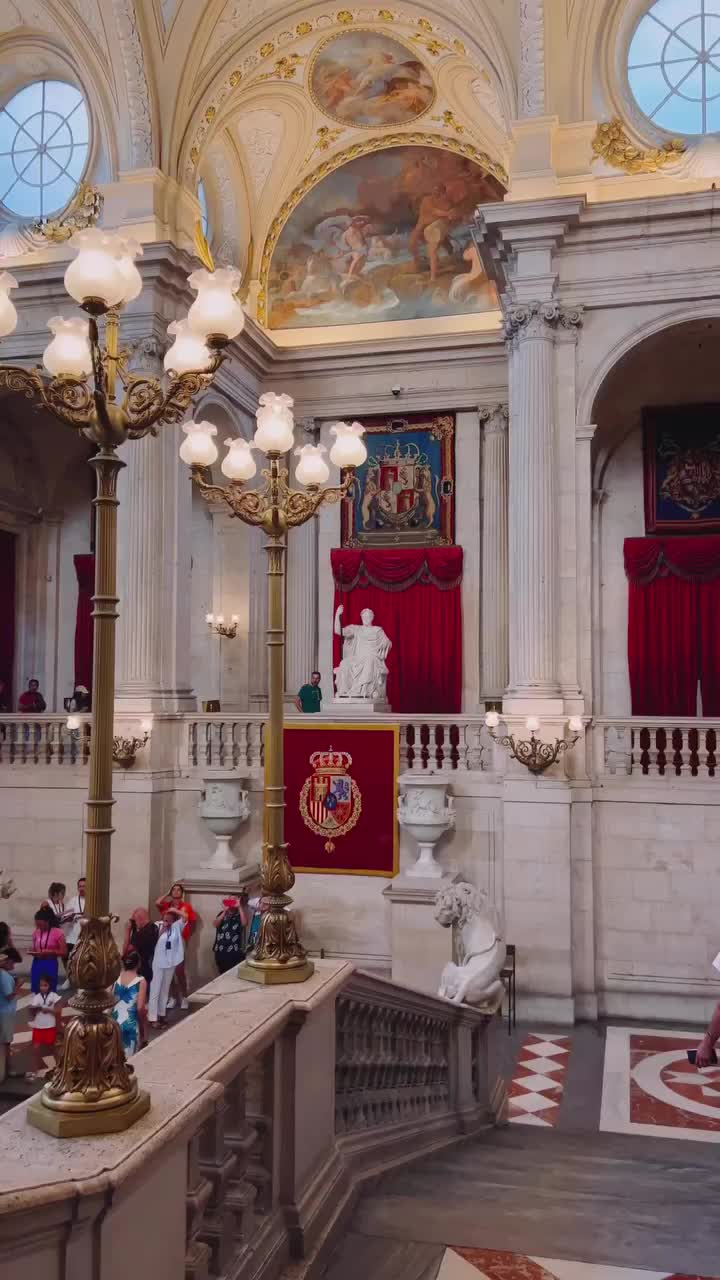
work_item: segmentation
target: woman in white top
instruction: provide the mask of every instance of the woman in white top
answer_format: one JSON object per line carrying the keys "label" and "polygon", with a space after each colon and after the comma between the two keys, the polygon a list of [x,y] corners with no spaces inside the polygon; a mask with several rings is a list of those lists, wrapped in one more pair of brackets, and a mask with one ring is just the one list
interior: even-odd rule
{"label": "woman in white top", "polygon": [[153,958],[153,974],[148,1003],[148,1015],[149,1025],[155,1029],[159,1022],[164,1023],[170,989],[176,966],[184,960],[184,945],[182,934],[185,921],[178,909],[168,908],[163,914]]}
{"label": "woman in white top", "polygon": [[[65,903],[63,917],[63,927],[66,939],[67,951],[65,959],[65,966],[67,970],[72,951],[79,940],[81,929],[81,920],[85,913],[85,901],[86,881],[85,877],[80,877],[77,882],[77,893]],[[71,984],[68,976],[61,989],[64,990],[70,988]]]}

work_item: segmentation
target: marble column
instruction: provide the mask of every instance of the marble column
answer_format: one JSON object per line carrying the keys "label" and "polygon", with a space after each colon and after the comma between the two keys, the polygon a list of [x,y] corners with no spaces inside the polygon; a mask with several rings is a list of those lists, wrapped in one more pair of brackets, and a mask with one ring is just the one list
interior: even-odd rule
{"label": "marble column", "polygon": [[[285,687],[288,695],[294,696],[301,685],[307,682],[318,661],[318,523],[315,517],[305,524],[290,530],[288,537],[286,605],[286,621],[287,629]],[[297,424],[298,444],[314,443],[316,430],[314,420],[310,419]],[[292,455],[291,480],[294,476],[296,459]]]}
{"label": "marble column", "polygon": [[[120,451],[127,466],[119,476],[118,547],[119,616],[116,673],[116,705],[119,711],[178,711],[193,706],[190,684],[190,598],[187,587],[190,577],[191,490],[189,477],[178,456],[179,427],[161,426],[158,435],[127,442]],[[144,352],[144,367],[155,374],[156,355]]]}
{"label": "marble column", "polygon": [[510,615],[508,698],[522,701],[559,698],[557,639],[559,598],[558,575],[557,469],[554,339],[558,326],[572,330],[580,324],[580,313],[551,302],[512,304],[505,313],[510,352],[509,459],[509,581]]}
{"label": "marble column", "polygon": [[263,712],[267,710],[268,702],[267,622],[267,554],[264,550],[266,539],[261,529],[250,528],[249,575],[248,677],[249,707],[252,712]]}
{"label": "marble column", "polygon": [[482,467],[482,600],[481,623],[481,702],[492,702],[501,700],[508,684],[508,407],[504,405],[479,407],[479,420],[483,428]]}

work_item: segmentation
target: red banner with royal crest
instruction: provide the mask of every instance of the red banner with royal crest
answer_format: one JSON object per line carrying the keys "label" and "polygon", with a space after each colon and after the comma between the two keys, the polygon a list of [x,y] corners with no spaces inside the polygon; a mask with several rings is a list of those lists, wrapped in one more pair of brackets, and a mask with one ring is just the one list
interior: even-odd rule
{"label": "red banner with royal crest", "polygon": [[308,716],[309,723],[284,727],[284,763],[286,798],[285,834],[294,871],[373,875],[391,877],[397,873],[398,846],[397,823],[398,730],[397,726],[329,723]]}

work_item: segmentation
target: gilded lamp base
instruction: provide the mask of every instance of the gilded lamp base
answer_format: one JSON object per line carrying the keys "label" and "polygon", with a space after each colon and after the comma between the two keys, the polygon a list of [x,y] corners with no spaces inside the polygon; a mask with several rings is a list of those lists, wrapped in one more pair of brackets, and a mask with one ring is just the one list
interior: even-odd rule
{"label": "gilded lamp base", "polygon": [[126,1063],[119,1026],[107,1013],[116,1002],[111,989],[121,970],[120,957],[112,935],[110,916],[84,918],[79,940],[69,960],[68,977],[77,990],[68,1003],[78,1013],[65,1025],[63,1045],[54,1072],[40,1094],[28,1105],[28,1123],[55,1137],[79,1137],[125,1131],[150,1108],[150,1094],[139,1090],[132,1066]]}
{"label": "gilded lamp base", "polygon": [[37,1128],[57,1138],[83,1137],[122,1132],[129,1128],[150,1109],[150,1094],[140,1089],[132,1099],[116,1107],[101,1107],[94,1109],[87,1105],[81,1110],[69,1111],[52,1109],[44,1103],[42,1094],[37,1095],[27,1106],[27,1121]]}
{"label": "gilded lamp base", "polygon": [[294,983],[305,982],[314,973],[314,964],[308,960],[298,963],[281,964],[276,962],[262,963],[254,963],[250,960],[246,960],[238,967],[237,976],[243,980],[265,985]]}

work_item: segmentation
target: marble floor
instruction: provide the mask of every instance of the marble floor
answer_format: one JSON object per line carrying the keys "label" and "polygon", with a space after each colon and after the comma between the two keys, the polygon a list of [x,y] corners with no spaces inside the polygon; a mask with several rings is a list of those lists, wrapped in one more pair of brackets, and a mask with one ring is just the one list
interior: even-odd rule
{"label": "marble floor", "polygon": [[500,1045],[511,1101],[509,1125],[379,1179],[358,1202],[348,1231],[326,1268],[322,1280],[502,1280],[719,1280],[720,1270],[715,1223],[720,1171],[712,1145],[720,1135],[720,1067],[699,1073],[687,1061],[687,1049],[697,1047],[700,1031],[686,1027],[652,1028],[629,1025],[584,1024],[571,1029],[520,1029]]}

